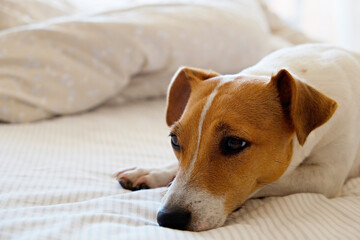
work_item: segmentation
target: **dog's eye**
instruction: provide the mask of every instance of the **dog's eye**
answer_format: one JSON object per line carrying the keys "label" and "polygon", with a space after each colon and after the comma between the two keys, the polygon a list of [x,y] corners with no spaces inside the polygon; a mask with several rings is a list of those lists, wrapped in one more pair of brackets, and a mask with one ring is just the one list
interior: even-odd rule
{"label": "dog's eye", "polygon": [[220,146],[221,152],[225,155],[229,155],[239,153],[251,144],[246,141],[246,140],[240,138],[234,137],[226,137],[221,141]]}
{"label": "dog's eye", "polygon": [[171,143],[172,147],[176,150],[179,150],[180,148],[180,147],[177,136],[173,134],[170,134],[171,139]]}

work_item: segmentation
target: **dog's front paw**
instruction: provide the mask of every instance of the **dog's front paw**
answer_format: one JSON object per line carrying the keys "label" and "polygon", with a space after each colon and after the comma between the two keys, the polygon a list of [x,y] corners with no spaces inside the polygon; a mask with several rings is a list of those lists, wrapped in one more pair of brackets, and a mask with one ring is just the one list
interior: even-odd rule
{"label": "dog's front paw", "polygon": [[144,189],[154,188],[166,186],[172,181],[175,175],[164,169],[157,169],[135,168],[129,168],[131,169],[126,169],[118,172],[114,174],[115,179],[119,182],[122,187],[134,191]]}
{"label": "dog's front paw", "polygon": [[150,187],[146,184],[146,180],[144,177],[149,174],[149,168],[148,170],[134,167],[134,168],[125,169],[118,172],[114,174],[115,179],[116,179],[123,188],[134,191],[142,189],[147,189]]}

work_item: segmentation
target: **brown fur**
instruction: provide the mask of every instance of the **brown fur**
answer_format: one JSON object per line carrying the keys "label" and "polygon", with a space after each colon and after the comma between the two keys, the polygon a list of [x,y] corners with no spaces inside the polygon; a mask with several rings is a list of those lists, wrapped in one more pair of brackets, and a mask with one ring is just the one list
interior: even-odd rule
{"label": "brown fur", "polygon": [[173,79],[171,87],[168,93],[168,104],[167,108],[166,121],[169,126],[173,124],[177,120],[179,119],[184,111],[189,98],[192,87],[191,85],[196,85],[197,82],[211,78],[219,75],[219,74],[210,70],[207,71],[194,68],[182,67],[178,72],[175,78]]}

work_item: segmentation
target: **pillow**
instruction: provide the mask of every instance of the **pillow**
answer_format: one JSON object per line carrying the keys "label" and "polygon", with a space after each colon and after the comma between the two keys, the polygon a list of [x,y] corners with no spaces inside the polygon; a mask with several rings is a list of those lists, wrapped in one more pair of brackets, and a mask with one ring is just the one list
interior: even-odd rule
{"label": "pillow", "polygon": [[140,1],[134,2],[125,7],[118,7],[98,13],[54,19],[35,24],[4,30],[0,34],[0,120],[8,122],[29,122],[66,114],[72,114],[91,109],[117,96],[123,100],[160,96],[164,95],[171,76],[179,66],[186,65],[203,68],[210,68],[221,73],[235,73],[256,62],[271,50],[268,39],[270,34],[268,26],[259,4],[254,0],[200,1],[161,1]]}

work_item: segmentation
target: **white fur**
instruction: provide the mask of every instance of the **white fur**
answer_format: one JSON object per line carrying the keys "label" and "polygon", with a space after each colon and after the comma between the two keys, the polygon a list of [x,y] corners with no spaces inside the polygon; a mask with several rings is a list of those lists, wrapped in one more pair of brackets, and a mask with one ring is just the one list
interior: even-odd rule
{"label": "white fur", "polygon": [[275,195],[285,195],[298,192],[313,192],[322,193],[329,197],[334,197],[341,191],[341,187],[348,178],[360,175],[360,56],[337,47],[323,44],[308,44],[282,49],[267,56],[254,66],[244,70],[240,74],[269,77],[283,68],[287,69],[296,78],[312,86],[338,103],[338,108],[330,120],[320,127],[311,132],[304,146],[300,146],[295,136],[294,138],[293,155],[288,169],[278,181],[265,187],[255,194],[255,197]]}
{"label": "white fur", "polygon": [[162,201],[162,207],[169,209],[181,209],[190,210],[192,218],[188,226],[188,230],[199,231],[220,226],[225,222],[227,216],[224,209],[224,205],[225,199],[221,197],[214,196],[205,190],[198,188],[191,188],[187,186],[188,183],[187,178],[176,177],[172,184],[168,190]]}

